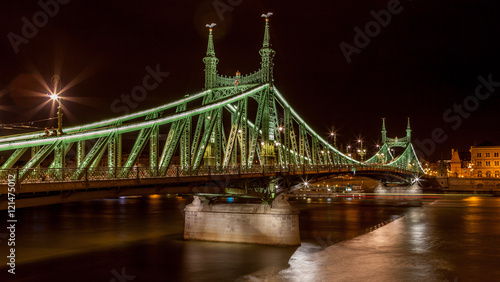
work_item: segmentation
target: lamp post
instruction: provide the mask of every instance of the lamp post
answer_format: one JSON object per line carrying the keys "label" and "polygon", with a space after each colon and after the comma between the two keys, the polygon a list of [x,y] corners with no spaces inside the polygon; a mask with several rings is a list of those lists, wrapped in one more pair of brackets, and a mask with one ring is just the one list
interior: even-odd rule
{"label": "lamp post", "polygon": [[58,87],[60,82],[60,78],[58,75],[54,75],[51,80],[51,82],[54,87],[53,93],[49,94],[49,95],[51,99],[58,102],[58,109],[57,113],[58,121],[58,126],[57,135],[61,135],[63,134],[62,129],[62,118],[63,114],[62,111],[62,107],[57,90]]}
{"label": "lamp post", "polygon": [[334,132],[330,132],[330,138],[333,137],[333,147],[335,148],[337,147],[336,142],[336,133]]}
{"label": "lamp post", "polygon": [[363,149],[363,143],[361,139],[358,139],[358,143],[360,144],[360,149],[358,149],[358,154],[360,155],[361,159],[361,161],[364,161],[364,157],[366,154],[366,149]]}

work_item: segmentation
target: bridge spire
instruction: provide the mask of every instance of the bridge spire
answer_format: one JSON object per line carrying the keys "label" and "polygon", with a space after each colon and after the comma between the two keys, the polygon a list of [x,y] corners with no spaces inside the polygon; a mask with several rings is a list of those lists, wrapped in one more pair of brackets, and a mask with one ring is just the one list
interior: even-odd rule
{"label": "bridge spire", "polygon": [[212,23],[205,26],[209,28],[209,34],[207,48],[206,57],[203,58],[203,62],[205,63],[205,90],[216,86],[217,66],[219,60],[216,58],[213,40],[213,36],[212,32],[213,28],[216,24]]}
{"label": "bridge spire", "polygon": [[273,84],[273,67],[274,65],[273,60],[275,52],[271,47],[270,41],[269,22],[269,17],[274,13],[268,12],[267,14],[263,14],[260,16],[265,18],[265,29],[264,36],[263,45],[259,52],[261,56],[261,67],[262,75],[261,73],[263,83],[268,83]]}
{"label": "bridge spire", "polygon": [[407,135],[408,142],[412,141],[411,140],[411,133],[412,131],[410,127],[410,117],[408,117],[408,122],[406,131]]}
{"label": "bridge spire", "polygon": [[382,143],[385,143],[387,139],[387,133],[385,125],[385,118],[382,118],[383,123],[382,124],[382,128],[381,132],[382,138]]}

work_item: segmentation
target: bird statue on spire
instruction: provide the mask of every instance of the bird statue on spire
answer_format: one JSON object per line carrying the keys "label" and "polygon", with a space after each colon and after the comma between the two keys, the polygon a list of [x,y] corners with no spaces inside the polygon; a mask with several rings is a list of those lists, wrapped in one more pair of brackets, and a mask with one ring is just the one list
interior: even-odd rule
{"label": "bird statue on spire", "polygon": [[263,17],[267,19],[268,18],[272,15],[274,14],[271,12],[266,13],[268,14],[262,14],[261,17]]}
{"label": "bird statue on spire", "polygon": [[216,26],[216,23],[212,23],[210,24],[206,24],[206,28],[207,27],[211,29],[215,26]]}

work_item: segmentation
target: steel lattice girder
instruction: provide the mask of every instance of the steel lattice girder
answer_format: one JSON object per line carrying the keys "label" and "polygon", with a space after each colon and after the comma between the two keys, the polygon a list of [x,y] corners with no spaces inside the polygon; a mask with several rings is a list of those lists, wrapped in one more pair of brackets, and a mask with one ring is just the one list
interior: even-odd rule
{"label": "steel lattice girder", "polygon": [[230,132],[223,160],[223,168],[227,167],[231,157],[234,161],[234,156],[232,156],[232,153],[234,148],[235,142],[237,138],[238,130],[239,125],[242,118],[242,110],[244,101],[240,100],[238,103],[237,110],[232,116],[232,123]]}
{"label": "steel lattice girder", "polygon": [[138,131],[144,128],[148,128],[155,124],[161,125],[171,123],[178,120],[181,120],[188,116],[196,115],[213,110],[226,105],[236,102],[242,98],[250,96],[257,92],[261,91],[269,86],[265,84],[254,87],[248,91],[228,98],[222,101],[212,103],[204,106],[198,107],[189,111],[185,111],[168,116],[150,120],[127,124],[111,126],[104,128],[100,128],[93,130],[89,130],[85,132],[77,132],[56,137],[52,137],[42,138],[38,136],[29,140],[25,140],[0,143],[0,151],[9,150],[26,147],[31,147],[35,145],[44,145],[53,143],[59,140],[63,140],[67,142],[71,142],[94,139],[106,136],[115,131],[121,134]]}
{"label": "steel lattice girder", "polygon": [[189,167],[190,166],[191,158],[190,151],[191,129],[192,117],[190,116],[186,118],[184,127],[183,131],[181,135],[180,148],[180,160],[181,166],[185,167]]}
{"label": "steel lattice girder", "polygon": [[222,121],[223,117],[223,108],[219,108],[218,111],[217,116],[217,120],[215,125],[215,138],[214,142],[215,156],[215,166],[218,168],[222,166],[223,158],[223,153],[226,149],[226,144],[225,146],[226,138],[224,128]]}
{"label": "steel lattice girder", "polygon": [[201,139],[198,150],[196,154],[193,166],[195,168],[199,167],[207,145],[215,124],[219,115],[219,111],[213,111],[213,116],[211,116],[210,120]]}
{"label": "steel lattice girder", "polygon": [[[200,99],[205,99],[212,91],[217,92],[217,91],[225,93],[225,95],[219,95],[219,98],[208,102],[213,102],[213,101],[234,95],[240,94],[260,86],[259,84],[249,84],[244,86],[240,86],[236,91],[233,87],[222,87],[201,91],[179,100],[150,109],[100,121],[79,126],[64,128],[64,133],[69,134],[102,128],[119,124],[136,119],[147,119],[156,114],[179,106],[180,105]],[[18,134],[14,136],[10,136],[0,137],[0,144],[7,144],[18,141],[28,141],[39,138],[45,134],[41,131],[39,132],[22,134]],[[52,137],[47,139],[53,139]]]}
{"label": "steel lattice girder", "polygon": [[187,120],[188,119],[184,119],[176,122],[172,125],[167,138],[160,161],[159,170],[160,174],[164,174],[172,159],[175,150],[179,142],[180,137]]}
{"label": "steel lattice girder", "polygon": [[61,143],[57,146],[56,147],[54,151],[54,159],[51,164],[50,163],[49,169],[58,168],[63,168],[65,165],[65,157],[71,148],[73,144],[73,142],[69,142],[71,143]]}
{"label": "steel lattice girder", "polygon": [[119,177],[127,177],[129,174],[132,167],[136,164],[138,159],[150,138],[153,131],[158,125],[154,124],[149,128],[145,128],[141,130],[129,155],[125,163],[121,173]]}
{"label": "steel lattice girder", "polygon": [[[254,155],[257,151],[258,149],[257,142],[259,134],[259,129],[261,125],[262,119],[262,117],[264,113],[264,101],[267,97],[265,95],[261,95],[260,99],[258,102],[258,107],[256,115],[255,123],[252,131],[250,143],[248,151],[248,167],[251,167],[253,164]],[[259,158],[259,162],[262,163],[260,159],[260,156]]]}
{"label": "steel lattice girder", "polygon": [[[159,160],[158,169],[163,172],[169,166],[176,149],[180,147],[181,166],[191,166],[195,169],[199,167],[208,145],[213,146],[217,166],[226,166],[237,160],[239,147],[240,158],[244,165],[252,166],[255,154],[262,165],[261,149],[258,143],[259,138],[268,143],[264,156],[271,152],[271,142],[276,141],[274,149],[279,152],[275,165],[302,164],[354,164],[365,165],[339,152],[311,129],[289,105],[275,87],[265,84],[248,87],[246,91],[232,87],[214,89],[205,91],[167,105],[120,118],[103,121],[89,125],[81,126],[87,131],[65,130],[67,134],[55,137],[43,137],[31,135],[37,137],[27,140],[8,137],[0,139],[0,151],[16,150],[2,167],[11,167],[18,157],[23,155],[27,148],[42,147],[29,163],[29,168],[36,166],[56,148],[61,151],[56,155],[64,157],[68,146],[60,145],[77,142],[77,159],[78,169],[72,177],[79,180],[86,169],[95,169],[108,146],[108,165],[111,169],[119,166],[121,149],[116,138],[127,132],[139,132],[136,142],[127,161],[124,166],[131,168],[149,140],[150,144],[150,169],[155,172],[155,160]],[[404,168],[409,163],[416,169],[420,166],[412,148],[405,151],[404,156],[388,165]],[[159,125],[170,124],[170,130],[160,158],[158,158],[158,145]],[[247,97],[255,98],[258,106],[254,124],[247,118]],[[222,121],[224,109],[229,111],[233,117],[230,133],[226,140]],[[284,112],[284,134],[278,130],[280,113],[276,106],[278,102]],[[177,113],[159,117],[159,111],[176,106]],[[203,98],[203,105],[187,109],[187,102]],[[85,140],[97,140],[89,153],[85,156]],[[143,116],[146,120],[123,124],[124,121]],[[196,118],[196,130],[191,135],[192,119]],[[298,147],[294,127],[299,127]],[[65,167],[58,157],[58,162],[62,164],[56,167]],[[128,173],[125,168],[122,177]],[[104,128],[100,126],[113,124]]]}
{"label": "steel lattice girder", "polygon": [[20,171],[19,174],[19,181],[22,181],[27,175],[29,170],[34,167],[38,166],[54,149],[62,143],[62,141],[58,140],[60,141],[50,144],[48,144],[42,147],[23,167]]}
{"label": "steel lattice girder", "polygon": [[74,180],[81,179],[85,171],[87,171],[89,167],[93,164],[95,160],[100,154],[104,149],[111,135],[107,135],[107,136],[100,137],[83,160],[81,164],[74,173],[71,178],[72,179]]}
{"label": "steel lattice girder", "polygon": [[366,161],[367,164],[373,163],[382,164],[387,163],[393,160],[394,158],[392,155],[391,151],[390,153],[390,148],[386,145],[388,144],[384,144],[379,150],[376,154],[367,160]]}
{"label": "steel lattice girder", "polygon": [[424,172],[423,168],[422,168],[417,156],[411,143],[409,143],[406,148],[405,151],[390,163],[389,162],[388,166],[401,169],[412,171],[418,174],[423,174]]}
{"label": "steel lattice girder", "polygon": [[[19,148],[13,153],[11,155],[7,161],[3,164],[1,168],[2,170],[6,169],[10,169],[19,159],[26,151],[29,148],[27,147],[22,147],[24,148]],[[38,145],[37,148],[39,148]]]}
{"label": "steel lattice girder", "polygon": [[122,153],[121,149],[122,139],[122,135],[117,133],[114,133],[110,138],[108,144],[108,161],[109,175],[113,177],[117,177],[117,168],[122,166],[121,165],[121,157]]}

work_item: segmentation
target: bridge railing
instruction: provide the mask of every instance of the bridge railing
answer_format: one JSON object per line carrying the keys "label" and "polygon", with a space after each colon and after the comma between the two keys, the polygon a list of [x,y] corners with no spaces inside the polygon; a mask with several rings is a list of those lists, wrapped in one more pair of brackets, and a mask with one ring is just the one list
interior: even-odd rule
{"label": "bridge railing", "polygon": [[[137,166],[131,167],[101,167],[93,169],[86,169],[82,172],[79,168],[36,168],[25,170],[21,180],[22,184],[31,183],[70,182],[81,181],[97,181],[123,179],[164,178],[177,177],[185,177],[219,175],[265,174],[273,173],[300,174],[339,172],[354,173],[358,171],[385,171],[394,173],[409,174],[414,172],[401,169],[379,165],[340,165],[290,165],[286,166],[266,165],[251,166],[231,165],[226,167],[202,166],[197,168],[178,166],[170,166],[164,171],[153,170],[148,167]],[[6,169],[0,171],[0,183],[8,183],[8,175],[14,175],[17,182],[20,178],[20,168]]]}

